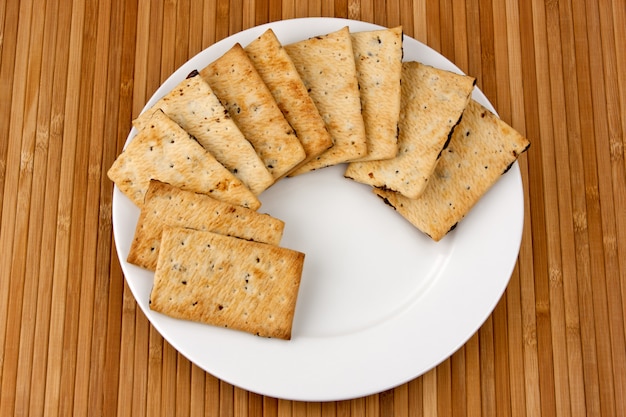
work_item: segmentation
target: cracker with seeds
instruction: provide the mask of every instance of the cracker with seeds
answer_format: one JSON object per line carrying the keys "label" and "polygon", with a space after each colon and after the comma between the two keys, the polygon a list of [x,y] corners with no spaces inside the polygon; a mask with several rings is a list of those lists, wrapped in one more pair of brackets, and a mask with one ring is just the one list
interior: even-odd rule
{"label": "cracker with seeds", "polygon": [[297,175],[321,168],[346,162],[364,157],[367,153],[365,127],[361,110],[360,96],[352,43],[348,27],[337,31],[284,46],[285,47],[326,125],[334,143],[331,148],[294,171],[289,175]]}
{"label": "cracker with seeds", "polygon": [[182,81],[171,91],[132,122],[139,131],[148,125],[154,112],[160,109],[191,135],[225,167],[245,184],[256,196],[273,184],[274,179],[263,163],[253,147],[240,131],[208,84],[198,73],[194,72],[186,79]]}
{"label": "cracker with seeds", "polygon": [[398,147],[397,142],[401,95],[401,81],[403,50],[402,34],[402,26],[397,28],[357,32],[351,34],[358,80],[360,88],[360,97],[367,142],[367,155],[359,161],[390,159],[396,156]]}
{"label": "cracker with seeds", "polygon": [[272,30],[268,30],[244,48],[259,74],[269,89],[285,117],[296,133],[301,142],[306,154],[305,158],[299,165],[303,164],[325,151],[333,144],[332,139],[317,109],[296,69],[294,64],[284,48]]}
{"label": "cracker with seeds", "polygon": [[156,269],[162,231],[165,226],[184,227],[203,231],[207,231],[254,241],[276,245],[280,243],[284,228],[284,222],[267,214],[259,213],[253,210],[219,201],[207,195],[184,190],[156,180],[152,180],[145,197],[127,259],[128,262],[152,271]]}
{"label": "cracker with seeds", "polygon": [[163,231],[159,258],[149,304],[151,309],[169,316],[243,331],[260,336],[290,340],[292,325],[304,261],[304,254],[293,250],[213,233],[180,228],[166,227]]}
{"label": "cracker with seeds", "polygon": [[424,190],[453,129],[459,121],[468,102],[475,83],[475,78],[439,69],[416,62],[404,62],[402,68],[402,85],[401,108],[399,126],[398,153],[395,158],[379,161],[355,162],[350,164],[345,172],[345,176],[359,182],[401,193],[409,198],[417,198]]}
{"label": "cracker with seeds", "polygon": [[159,110],[154,113],[147,127],[138,132],[125,149],[114,162],[108,172],[109,177],[125,195],[129,197],[136,206],[141,207],[151,179],[156,179],[184,189],[210,195],[219,200],[256,210],[261,204],[257,197],[238,179],[175,122]]}
{"label": "cracker with seeds", "polygon": [[237,43],[229,51],[200,71],[201,75],[209,84],[248,141],[252,144],[256,151],[275,180],[283,176],[307,157],[304,150],[294,131],[285,118],[269,89],[265,84],[241,45]]}
{"label": "cracker with seeds", "polygon": [[440,241],[456,225],[511,166],[530,145],[528,140],[476,101],[471,100],[460,123],[454,131],[448,148],[443,151],[441,158],[424,193],[418,199],[411,199],[388,190],[374,189],[375,193],[382,198],[413,225],[436,241]]}

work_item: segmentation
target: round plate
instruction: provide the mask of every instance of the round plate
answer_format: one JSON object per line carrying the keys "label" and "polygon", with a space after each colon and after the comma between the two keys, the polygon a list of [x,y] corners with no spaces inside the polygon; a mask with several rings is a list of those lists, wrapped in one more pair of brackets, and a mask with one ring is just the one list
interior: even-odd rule
{"label": "round plate", "polygon": [[[173,319],[152,311],[147,307],[154,274],[125,262],[140,211],[116,187],[113,196],[113,221],[115,240],[123,272],[137,302],[151,323],[173,347],[202,369],[227,382],[258,394],[294,400],[324,401],[348,399],[379,392],[404,383],[426,372],[450,356],[472,336],[492,312],[507,286],[518,255],[523,225],[523,195],[520,171],[517,162],[478,203],[454,231],[437,243],[422,234],[371,192],[370,187],[343,178],[344,166],[336,166],[280,181],[260,196],[263,205],[260,210],[286,222],[282,246],[304,252],[306,256],[290,341],[261,338],[237,331]],[[246,30],[214,44],[184,64],[159,88],[147,104],[147,109],[195,69],[201,69],[222,55],[236,42],[246,45],[270,27],[284,44],[335,31],[347,25],[351,31],[375,30],[381,27],[369,23],[335,18],[307,18],[274,22]],[[404,36],[404,58],[461,73],[459,69],[439,54],[415,40]],[[493,111],[492,106],[479,90],[475,89],[474,98]],[[133,128],[128,137],[129,142],[136,133]]]}

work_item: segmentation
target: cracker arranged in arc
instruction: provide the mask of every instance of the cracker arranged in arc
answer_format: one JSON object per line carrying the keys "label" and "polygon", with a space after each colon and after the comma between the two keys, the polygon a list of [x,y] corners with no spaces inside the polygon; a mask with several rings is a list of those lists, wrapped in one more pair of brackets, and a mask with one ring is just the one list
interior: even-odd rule
{"label": "cracker arranged in arc", "polygon": [[125,195],[129,197],[136,206],[141,207],[151,179],[156,179],[184,189],[210,195],[219,200],[256,210],[261,204],[257,197],[238,179],[175,122],[158,109],[153,115],[147,127],[138,132],[125,149],[114,162],[108,172],[109,177]]}
{"label": "cracker arranged in arc", "polygon": [[196,71],[196,75],[192,76],[182,81],[171,91],[132,122],[139,131],[148,125],[152,115],[156,110],[160,109],[192,136],[223,165],[245,184],[256,196],[273,184],[274,179],[263,163],[253,147],[241,132],[208,84]]}
{"label": "cracker arranged in arc", "polygon": [[166,227],[163,231],[160,254],[150,297],[150,309],[177,318],[245,331],[260,336],[290,340],[295,307],[303,268],[304,254],[293,250],[256,242],[252,242],[213,233],[180,228]]}
{"label": "cracker arranged in arc", "polygon": [[530,145],[529,141],[492,113],[475,101],[471,100],[460,123],[454,131],[448,148],[444,150],[427,188],[419,198],[411,199],[388,190],[374,189],[375,193],[382,198],[413,225],[436,241],[444,237],[470,210],[478,201],[498,180]]}
{"label": "cracker arranged in arc", "polygon": [[294,171],[291,175],[295,175],[357,159],[367,155],[367,148],[365,130],[361,108],[359,89],[351,37],[348,28],[344,28],[338,31],[287,45],[285,47],[326,125],[335,144],[323,153]]}
{"label": "cracker arranged in arc", "polygon": [[291,59],[273,31],[269,29],[244,48],[259,74],[269,89],[286,119],[295,131],[306,153],[306,157],[299,165],[303,164],[327,150],[334,143],[319,113]]}
{"label": "cracker arranged in arc", "polygon": [[230,204],[216,200],[207,195],[183,190],[160,181],[152,180],[145,197],[127,259],[128,262],[152,271],[156,269],[162,231],[165,226],[176,226],[211,232],[269,244],[278,245],[282,237],[284,228],[284,222],[269,215],[260,213],[243,207]]}
{"label": "cracker arranged in arc", "polygon": [[402,68],[402,85],[401,108],[399,126],[398,153],[395,158],[381,161],[353,162],[346,169],[345,176],[362,183],[398,192],[410,198],[416,198],[423,192],[436,165],[440,154],[450,137],[451,132],[459,121],[468,102],[475,83],[475,78],[439,69],[416,62],[404,62]]}
{"label": "cracker arranged in arc", "polygon": [[357,73],[360,89],[361,104],[367,140],[367,155],[359,160],[374,160],[389,159],[396,156],[398,147],[397,142],[401,95],[401,81],[403,50],[403,39],[402,27],[351,33]]}
{"label": "cracker arranged in arc", "polygon": [[344,177],[373,186],[373,192],[432,240],[439,241],[455,227],[530,145],[528,140],[471,98],[476,79],[415,62],[403,62],[403,36],[401,27],[352,33],[347,28],[283,46],[270,28],[244,48],[239,43],[203,69],[194,72],[132,122],[138,132],[108,170],[108,176],[141,210],[126,262],[155,271],[149,308],[172,317],[238,330],[265,337],[290,340],[305,254],[279,246],[285,225],[282,220],[255,211],[262,205],[257,196],[281,178],[346,162]]}
{"label": "cracker arranged in arc", "polygon": [[242,47],[237,43],[223,55],[200,71],[201,75],[208,83],[248,141],[251,143],[269,171],[275,180],[282,177],[304,159],[306,155],[301,143],[294,131],[285,118],[268,88],[263,81]]}

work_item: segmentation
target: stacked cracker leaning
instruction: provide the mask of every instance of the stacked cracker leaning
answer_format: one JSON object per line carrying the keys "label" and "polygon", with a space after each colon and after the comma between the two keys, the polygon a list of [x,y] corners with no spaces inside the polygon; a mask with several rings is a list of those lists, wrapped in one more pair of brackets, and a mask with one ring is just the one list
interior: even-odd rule
{"label": "stacked cracker leaning", "polygon": [[279,247],[284,222],[256,211],[260,205],[257,195],[280,179],[338,164],[347,164],[344,176],[367,185],[408,221],[437,242],[454,227],[529,145],[527,140],[471,99],[475,79],[415,62],[403,62],[401,27],[353,33],[346,28],[284,46],[270,29],[245,47],[237,44],[206,67],[195,72],[133,122],[139,131],[108,172],[111,179],[141,210],[128,261],[156,272],[150,308],[175,317],[242,330],[253,334],[289,339],[304,260],[303,253]]}
{"label": "stacked cracker leaning", "polygon": [[401,108],[399,123],[398,151],[392,159],[350,163],[346,170],[345,176],[354,180],[377,187],[396,191],[410,198],[417,198],[424,190],[436,164],[441,151],[445,146],[453,128],[460,120],[474,86],[474,78],[435,68],[415,62],[405,62],[402,67]]}
{"label": "stacked cracker leaning", "polygon": [[448,147],[444,150],[427,187],[419,198],[413,199],[389,190],[374,189],[374,192],[394,208],[413,225],[437,242],[454,228],[478,201],[497,181],[529,146],[529,141],[476,101],[471,100],[464,112],[463,118],[454,130]]}
{"label": "stacked cracker leaning", "polygon": [[363,157],[367,154],[366,133],[361,108],[358,82],[349,28],[345,27],[338,31],[287,45],[285,47],[326,125],[334,143],[329,149],[294,171],[289,175],[295,175],[338,164]]}
{"label": "stacked cracker leaning", "polygon": [[[195,71],[132,122],[139,131],[108,172],[110,178],[141,210],[127,261],[155,272],[155,283],[151,296],[151,308],[176,317],[231,327],[268,337],[289,338],[303,263],[305,255],[279,246],[285,224],[280,220],[255,211],[261,206],[256,196],[303,161],[306,157],[304,147],[285,118],[278,105],[240,45],[235,46],[200,72]],[[237,298],[228,312],[249,306],[250,317],[227,319],[226,307],[217,322],[205,313],[194,315],[212,299],[224,308],[228,302],[221,296],[236,290],[228,280],[229,273],[244,267],[242,260],[252,248],[257,254],[257,262],[247,270],[249,285],[258,287],[261,291],[252,297]],[[200,247],[173,247],[167,243],[186,234],[191,241],[208,240],[215,243],[212,252],[219,258],[195,258]],[[185,305],[183,300],[207,288],[189,285],[213,271],[215,259],[222,263],[212,278],[216,291],[209,291],[194,306]],[[330,146],[331,140],[318,113],[320,130],[307,149],[319,153]],[[268,317],[254,319],[259,311],[270,311],[271,324],[263,323]],[[185,275],[185,284],[166,282],[168,277]],[[283,288],[288,273],[289,289]],[[307,113],[308,122],[314,119]]]}
{"label": "stacked cracker leaning", "polygon": [[268,29],[259,37],[246,46],[245,50],[257,71],[271,92],[279,107],[288,122],[294,130],[304,149],[306,156],[291,172],[305,164],[325,151],[333,145],[333,140],[316,106],[308,92],[292,60],[272,30]]}
{"label": "stacked cracker leaning", "polygon": [[260,201],[246,186],[220,163],[182,128],[159,109],[153,113],[145,127],[137,133],[126,149],[116,159],[108,172],[109,178],[140,208],[151,179],[155,179],[166,182],[186,190],[208,194],[219,200],[257,210],[260,206]]}
{"label": "stacked cracker leaning", "polygon": [[162,231],[165,226],[188,228],[216,233],[269,244],[278,245],[282,237],[285,222],[270,216],[242,207],[222,202],[214,199],[207,195],[183,190],[168,184],[152,179],[146,194],[127,259],[128,262],[153,271],[156,269]]}
{"label": "stacked cracker leaning", "polygon": [[367,154],[357,160],[383,160],[392,158],[396,156],[398,147],[398,119],[401,107],[401,86],[402,60],[403,54],[402,27],[351,33],[361,104],[361,108],[366,134]]}
{"label": "stacked cracker leaning", "polygon": [[147,126],[155,111],[161,110],[192,136],[225,167],[245,184],[256,196],[273,184],[274,180],[271,174],[266,168],[252,145],[244,136],[205,80],[196,71],[181,82],[169,93],[163,97],[153,106],[133,121],[133,125],[140,131]]}
{"label": "stacked cracker leaning", "polygon": [[206,80],[245,136],[253,146],[275,179],[281,178],[307,157],[302,145],[293,129],[285,118],[269,89],[262,79],[252,62],[240,44],[235,44],[229,51],[200,71],[201,76]]}
{"label": "stacked cracker leaning", "polygon": [[[456,226],[475,204],[529,145],[528,141],[476,102],[471,97],[475,82],[474,78],[435,68],[416,62],[403,62],[402,68],[401,107],[399,122],[398,153],[393,159],[350,162],[343,176],[373,186],[373,191],[413,225],[435,241],[439,241]],[[485,168],[477,171],[478,166]]]}

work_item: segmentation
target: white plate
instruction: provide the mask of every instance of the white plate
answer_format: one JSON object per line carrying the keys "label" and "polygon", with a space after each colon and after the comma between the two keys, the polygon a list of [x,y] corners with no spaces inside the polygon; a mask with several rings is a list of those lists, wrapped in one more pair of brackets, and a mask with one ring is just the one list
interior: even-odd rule
{"label": "white plate", "polygon": [[[113,225],[118,254],[128,284],[146,317],[171,345],[197,365],[222,380],[256,393],[285,399],[319,401],[348,399],[379,392],[406,382],[424,373],[446,359],[467,341],[489,316],[506,288],[518,255],[523,223],[523,193],[519,168],[516,163],[481,200],[455,230],[437,244],[424,236],[372,193],[368,187],[343,178],[343,166],[333,167],[281,181],[260,196],[263,206],[259,209],[287,222],[281,245],[307,253],[293,326],[293,339],[289,341],[260,338],[241,332],[173,319],[151,311],[147,305],[154,275],[126,262],[139,211],[116,187],[113,196]],[[236,42],[245,45],[271,27],[284,44],[337,30],[348,25],[352,31],[372,30],[380,27],[369,23],[333,18],[307,18],[281,21],[249,29],[216,43],[187,62],[164,83],[147,104],[148,108],[194,69],[201,69],[228,50]],[[440,68],[461,72],[451,62],[418,41],[404,36],[404,60],[417,60]],[[476,88],[474,98],[493,110],[484,95]]]}

